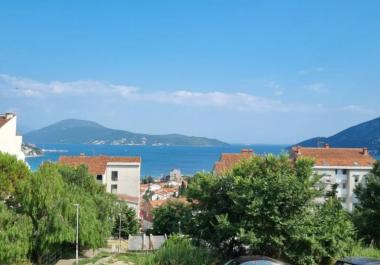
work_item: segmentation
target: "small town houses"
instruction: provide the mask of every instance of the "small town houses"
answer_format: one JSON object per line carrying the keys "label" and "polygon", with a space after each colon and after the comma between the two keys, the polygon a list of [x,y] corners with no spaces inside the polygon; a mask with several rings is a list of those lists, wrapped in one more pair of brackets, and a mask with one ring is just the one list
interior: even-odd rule
{"label": "small town houses", "polygon": [[18,135],[16,131],[17,123],[17,118],[15,114],[11,113],[7,113],[3,114],[0,114],[0,152],[7,153],[15,156],[20,160],[25,161],[25,156],[22,150],[22,136]]}

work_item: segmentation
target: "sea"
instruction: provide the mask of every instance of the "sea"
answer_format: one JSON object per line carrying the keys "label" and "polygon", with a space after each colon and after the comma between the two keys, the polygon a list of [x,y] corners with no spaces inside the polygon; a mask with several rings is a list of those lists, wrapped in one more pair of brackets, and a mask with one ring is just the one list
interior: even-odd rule
{"label": "sea", "polygon": [[37,146],[45,150],[44,156],[31,157],[25,158],[32,170],[36,170],[44,161],[57,161],[60,156],[76,156],[82,153],[89,156],[101,155],[116,156],[140,156],[142,160],[141,172],[141,176],[151,176],[155,178],[159,178],[168,175],[172,169],[180,169],[183,175],[191,176],[198,172],[207,171],[211,171],[215,162],[219,159],[221,153],[238,153],[244,148],[248,148],[253,149],[256,154],[279,154],[285,151],[287,145],[233,145],[218,147],[190,147],[168,146],[138,146],[116,145],[98,145],[76,144],[41,144]]}

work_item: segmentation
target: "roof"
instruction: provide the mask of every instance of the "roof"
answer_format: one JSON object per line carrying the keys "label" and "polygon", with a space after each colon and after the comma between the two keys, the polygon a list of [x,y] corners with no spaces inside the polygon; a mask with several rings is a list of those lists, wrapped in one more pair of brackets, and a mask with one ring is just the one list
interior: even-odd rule
{"label": "roof", "polygon": [[380,265],[380,260],[378,259],[369,258],[365,257],[347,257],[339,260],[338,261],[351,264],[358,265]]}
{"label": "roof", "polygon": [[12,119],[5,116],[7,115],[0,115],[0,128],[4,125],[10,120]]}
{"label": "roof", "polygon": [[375,160],[368,152],[368,148],[330,148],[327,144],[325,147],[319,148],[309,148],[297,146],[292,148],[292,152],[296,159],[300,157],[308,157],[313,158],[316,166],[329,166],[362,167],[370,167],[374,164]]}
{"label": "roof", "polygon": [[127,202],[135,204],[138,204],[139,202],[139,197],[136,197],[123,194],[118,194],[117,196],[118,200]]}
{"label": "roof", "polygon": [[219,175],[227,171],[232,169],[234,166],[240,162],[245,159],[248,159],[254,156],[254,153],[252,149],[242,149],[241,153],[222,153],[220,159],[214,165],[213,171],[217,174]]}
{"label": "roof", "polygon": [[123,157],[101,156],[87,156],[81,155],[79,156],[61,156],[58,161],[59,164],[67,165],[72,166],[86,165],[88,168],[90,174],[96,175],[100,174],[104,174],[106,170],[107,163],[113,162],[128,163],[141,163],[141,157]]}

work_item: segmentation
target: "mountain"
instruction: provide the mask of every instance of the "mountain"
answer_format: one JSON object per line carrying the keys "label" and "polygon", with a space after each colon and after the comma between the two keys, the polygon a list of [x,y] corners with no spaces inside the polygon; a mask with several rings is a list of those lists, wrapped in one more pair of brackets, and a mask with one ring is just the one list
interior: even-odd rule
{"label": "mountain", "polygon": [[26,142],[36,144],[61,143],[84,144],[100,144],[123,145],[127,145],[172,146],[226,146],[228,144],[215,139],[200,137],[186,136],[178,134],[156,135],[140,134],[126,131],[107,128],[95,122],[83,120],[71,119],[67,119],[53,124],[49,126],[27,133],[23,137]]}
{"label": "mountain", "polygon": [[321,144],[327,143],[334,147],[368,147],[370,151],[379,152],[380,150],[380,117],[375,119],[374,119],[349,128],[338,133],[330,137],[318,137],[307,140],[300,143],[298,145],[306,147],[314,147],[321,146]]}

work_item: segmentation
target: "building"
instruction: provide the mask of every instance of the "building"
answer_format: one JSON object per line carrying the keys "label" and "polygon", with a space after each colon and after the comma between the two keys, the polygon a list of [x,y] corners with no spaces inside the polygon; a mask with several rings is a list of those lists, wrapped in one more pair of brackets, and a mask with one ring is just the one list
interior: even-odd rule
{"label": "building", "polygon": [[20,160],[25,161],[25,156],[22,150],[22,136],[17,135],[16,129],[17,125],[17,118],[15,114],[9,113],[5,113],[7,114],[0,115],[0,152],[7,153],[15,156]]}
{"label": "building", "polygon": [[61,156],[59,159],[59,164],[74,166],[85,165],[87,166],[90,174],[94,175],[97,181],[106,186],[106,191],[117,195],[119,200],[127,202],[129,206],[133,207],[138,215],[139,211],[140,187],[141,157],[122,157],[100,156],[86,156],[82,154],[79,156]]}
{"label": "building", "polygon": [[169,179],[170,181],[174,181],[180,183],[181,183],[182,179],[182,175],[180,169],[174,169],[170,171],[169,175]]}
{"label": "building", "polygon": [[246,159],[248,159],[254,156],[254,153],[252,149],[242,149],[240,153],[222,153],[220,159],[214,165],[213,169],[213,173],[217,175],[221,175],[227,171],[232,169],[235,165],[242,161]]}
{"label": "building", "polygon": [[369,153],[367,148],[331,148],[327,143],[324,147],[320,148],[293,147],[291,151],[291,157],[295,160],[301,157],[306,157],[314,159],[314,172],[321,176],[321,182],[326,185],[326,190],[330,190],[333,184],[338,184],[337,193],[338,198],[341,198],[343,207],[349,211],[352,211],[354,205],[357,201],[354,194],[355,187],[364,180],[371,170],[375,161],[373,157]]}

